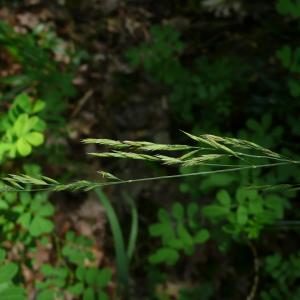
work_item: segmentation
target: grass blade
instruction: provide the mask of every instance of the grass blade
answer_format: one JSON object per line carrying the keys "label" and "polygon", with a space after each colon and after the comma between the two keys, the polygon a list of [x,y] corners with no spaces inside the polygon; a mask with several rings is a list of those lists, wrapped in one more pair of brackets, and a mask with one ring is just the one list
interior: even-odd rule
{"label": "grass blade", "polygon": [[128,291],[129,285],[129,266],[127,254],[125,248],[124,240],[119,221],[115,211],[109,200],[103,192],[101,188],[97,187],[95,191],[102,205],[104,206],[110,226],[113,235],[115,250],[117,267],[118,279],[125,291]]}

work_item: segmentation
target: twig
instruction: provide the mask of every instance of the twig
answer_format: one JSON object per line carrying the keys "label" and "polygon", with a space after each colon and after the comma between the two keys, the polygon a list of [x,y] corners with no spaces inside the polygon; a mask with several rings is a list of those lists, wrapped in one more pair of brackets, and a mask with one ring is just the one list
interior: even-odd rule
{"label": "twig", "polygon": [[253,255],[254,261],[254,278],[252,287],[250,292],[246,299],[247,300],[254,300],[257,291],[259,280],[259,259],[257,254],[257,250],[256,249],[252,243],[249,243],[249,246]]}
{"label": "twig", "polygon": [[94,93],[95,92],[91,89],[87,91],[79,101],[77,106],[75,108],[71,114],[71,118],[76,117],[76,116],[80,111],[85,104]]}

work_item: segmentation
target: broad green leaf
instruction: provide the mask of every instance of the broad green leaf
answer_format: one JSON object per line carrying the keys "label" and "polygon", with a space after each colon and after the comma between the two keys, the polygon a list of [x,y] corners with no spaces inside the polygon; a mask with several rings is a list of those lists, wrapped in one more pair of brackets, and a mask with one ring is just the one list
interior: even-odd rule
{"label": "broad green leaf", "polygon": [[247,209],[246,207],[241,205],[241,206],[238,207],[237,212],[237,221],[239,225],[245,225],[247,223],[248,219],[248,214]]}
{"label": "broad green leaf", "polygon": [[99,294],[97,300],[109,300],[109,298],[107,294],[108,293],[103,292],[105,291],[101,291],[97,294]]}
{"label": "broad green leaf", "polygon": [[34,146],[38,146],[42,144],[44,142],[44,138],[43,134],[42,134],[38,132],[31,132],[27,134],[24,136],[24,140],[25,138],[27,142]]}
{"label": "broad green leaf", "polygon": [[44,121],[41,119],[37,117],[36,117],[35,121],[33,125],[32,130],[38,131],[41,132],[45,130],[47,126],[45,122],[46,121]]}
{"label": "broad green leaf", "polygon": [[171,222],[167,223],[159,223],[153,224],[149,226],[149,231],[150,235],[155,237],[160,236],[168,238],[170,238],[174,237],[175,234]]}
{"label": "broad green leaf", "polygon": [[31,200],[32,200],[31,196],[29,192],[23,192],[19,194],[20,199],[21,203],[25,206],[29,204],[30,204]]}
{"label": "broad green leaf", "polygon": [[45,276],[49,276],[53,275],[54,271],[55,273],[55,269],[49,264],[44,264],[41,266],[41,270],[42,272]]}
{"label": "broad green leaf", "polygon": [[290,79],[288,82],[288,87],[289,85],[290,92],[293,97],[298,98],[300,95],[300,85],[299,81],[293,80],[295,79]]}
{"label": "broad green leaf", "polygon": [[110,269],[106,268],[99,270],[98,275],[97,273],[96,283],[97,287],[103,288],[107,286],[107,284],[111,281],[112,275],[112,271]]}
{"label": "broad green leaf", "polygon": [[95,293],[92,288],[88,288],[84,291],[83,296],[83,298],[81,299],[86,300],[96,300],[95,295]]}
{"label": "broad green leaf", "polygon": [[0,283],[6,282],[12,280],[17,273],[18,271],[18,266],[16,264],[12,263],[8,263],[8,264],[1,266],[0,267]]}
{"label": "broad green leaf", "polygon": [[170,218],[169,215],[165,209],[159,209],[158,214],[158,219],[162,222],[170,222]]}
{"label": "broad green leaf", "polygon": [[222,217],[226,216],[229,212],[230,211],[226,208],[222,206],[216,205],[209,205],[204,207],[203,206],[202,212],[206,217],[211,218],[215,218]]}
{"label": "broad green leaf", "polygon": [[7,202],[11,204],[15,201],[16,201],[17,197],[17,193],[15,192],[8,192],[4,194],[4,197]]}
{"label": "broad green leaf", "polygon": [[9,206],[7,202],[3,200],[0,199],[0,210],[5,210],[9,208]]}
{"label": "broad green leaf", "polygon": [[184,243],[182,239],[176,238],[171,238],[173,239],[168,239],[166,245],[167,246],[171,248],[173,248],[177,250],[180,250],[184,248]]}
{"label": "broad green leaf", "polygon": [[4,291],[5,292],[0,293],[0,299],[3,300],[27,300],[28,298],[26,297],[25,290],[22,288],[17,286],[11,285],[9,288]]}
{"label": "broad green leaf", "polygon": [[255,131],[259,131],[260,129],[260,124],[256,121],[252,119],[248,119],[246,122],[247,127],[252,130]]}
{"label": "broad green leaf", "polygon": [[288,46],[284,46],[278,50],[276,54],[277,54],[277,56],[281,61],[282,65],[286,68],[289,68],[290,64],[291,66],[292,55],[292,51],[290,47]]}
{"label": "broad green leaf", "polygon": [[23,227],[28,229],[30,226],[31,219],[32,217],[30,212],[26,212],[28,213],[24,213],[18,218],[17,223],[18,223],[23,226]]}
{"label": "broad green leaf", "polygon": [[36,237],[42,234],[46,233],[50,233],[53,229],[54,227],[53,222],[50,221],[44,218],[37,216],[32,220],[32,221],[29,228],[29,231],[31,235]]}
{"label": "broad green leaf", "polygon": [[20,106],[23,110],[24,112],[29,113],[30,113],[31,108],[30,97],[25,93],[21,93],[23,94],[19,94],[15,99],[15,104]]}
{"label": "broad green leaf", "polygon": [[78,282],[80,283],[77,283],[67,288],[68,292],[69,292],[74,295],[78,295],[77,296],[83,293],[84,287],[84,286],[82,282]]}
{"label": "broad green leaf", "polygon": [[46,105],[45,102],[41,100],[37,100],[34,104],[32,112],[35,113],[37,113],[43,110],[44,109]]}
{"label": "broad green leaf", "polygon": [[0,248],[0,262],[1,262],[5,259],[6,255],[6,251],[5,250]]}
{"label": "broad green leaf", "polygon": [[184,209],[182,205],[183,204],[181,204],[177,202],[173,204],[172,209],[172,213],[174,217],[177,221],[182,221],[184,217]]}
{"label": "broad green leaf", "polygon": [[241,187],[237,189],[236,194],[236,199],[238,203],[243,204],[244,204],[246,200],[248,195],[248,191],[245,188]]}
{"label": "broad green leaf", "polygon": [[50,289],[46,289],[48,290],[44,290],[38,293],[37,300],[55,300],[55,291]]}
{"label": "broad green leaf", "polygon": [[17,148],[19,153],[23,156],[27,156],[31,153],[32,149],[31,145],[25,140],[27,139],[21,138],[19,140],[18,138],[17,144]]}
{"label": "broad green leaf", "polygon": [[263,213],[263,203],[261,198],[259,197],[260,198],[256,198],[250,201],[248,206],[249,208],[249,213],[250,213],[258,217],[259,217],[259,215]]}
{"label": "broad green leaf", "polygon": [[187,211],[188,223],[190,227],[191,228],[193,229],[197,228],[198,225],[196,221],[195,220],[196,214],[197,214],[199,210],[199,206],[194,202],[191,203],[190,202],[187,208]]}
{"label": "broad green leaf", "polygon": [[190,249],[188,248],[193,248],[194,243],[193,239],[191,235],[188,231],[184,226],[183,224],[178,224],[177,228],[178,236],[182,241],[185,248]]}
{"label": "broad green leaf", "polygon": [[200,243],[200,244],[204,243],[209,239],[210,235],[208,230],[204,229],[203,229],[199,231],[196,235],[194,239],[194,240],[196,243]]}
{"label": "broad green leaf", "polygon": [[217,195],[217,199],[222,205],[226,207],[230,207],[231,203],[231,198],[229,194],[226,190],[221,190]]}
{"label": "broad green leaf", "polygon": [[30,131],[35,130],[35,128],[37,125],[40,119],[38,116],[34,116],[30,117],[27,121],[26,126],[26,130],[25,134],[26,133]]}
{"label": "broad green leaf", "polygon": [[0,295],[3,295],[12,285],[13,284],[9,281],[5,281],[7,282],[0,283]]}
{"label": "broad green leaf", "polygon": [[29,131],[28,128],[28,121],[29,119],[27,114],[20,114],[18,118],[14,125],[14,131],[17,136],[17,137],[21,138],[22,137]]}
{"label": "broad green leaf", "polygon": [[41,217],[48,217],[53,215],[54,213],[54,208],[52,204],[48,203],[49,204],[41,204],[41,205],[37,211],[36,210],[36,215],[40,216]]}
{"label": "broad green leaf", "polygon": [[96,268],[88,268],[86,271],[85,280],[87,284],[92,285],[96,282],[96,278],[98,273],[98,269]]}
{"label": "broad green leaf", "polygon": [[276,7],[278,13],[284,15],[288,15],[295,18],[299,18],[300,16],[300,4],[298,0],[278,0]]}
{"label": "broad green leaf", "polygon": [[85,276],[85,268],[81,266],[77,267],[77,268],[75,272],[77,280],[78,279],[81,281],[83,281]]}

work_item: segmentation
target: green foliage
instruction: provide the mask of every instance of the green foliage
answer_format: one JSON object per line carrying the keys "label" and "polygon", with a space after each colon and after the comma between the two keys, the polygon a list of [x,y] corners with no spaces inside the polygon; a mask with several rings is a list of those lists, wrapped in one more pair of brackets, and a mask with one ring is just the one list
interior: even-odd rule
{"label": "green foliage", "polygon": [[300,85],[298,77],[300,73],[300,48],[298,47],[294,50],[289,46],[285,45],[276,52],[277,56],[281,63],[283,67],[287,69],[290,73],[290,77],[287,82],[290,92],[293,97],[298,98],[300,95]]}
{"label": "green foliage", "polygon": [[179,39],[179,33],[169,26],[154,26],[150,29],[151,37],[151,41],[140,44],[137,48],[132,48],[125,54],[133,67],[137,67],[142,64],[146,72],[153,77],[153,79],[163,83],[172,84],[177,80],[178,73],[182,72],[182,67],[176,57],[182,52],[184,45]]}
{"label": "green foliage", "polygon": [[[39,192],[33,193],[27,192],[23,192],[19,194],[12,192],[1,194],[0,201],[1,218],[0,219],[1,229],[0,231],[5,240],[16,241],[20,241],[26,244],[30,244],[34,239],[41,236],[52,232],[54,228],[51,218],[54,214],[54,206],[48,201],[48,193],[44,192]],[[24,169],[31,174],[38,176],[40,172],[39,167],[32,165],[26,165]],[[27,188],[31,187],[27,184]]]}
{"label": "green foliage", "polygon": [[47,300],[64,299],[68,296],[79,297],[84,300],[103,299],[109,299],[106,290],[107,286],[111,280],[112,276],[111,270],[106,268],[100,269],[92,266],[95,260],[92,250],[94,243],[84,236],[78,236],[73,232],[67,232],[65,241],[64,241],[61,255],[63,260],[59,266],[52,266],[48,264],[42,265],[41,272],[44,277],[44,281],[37,281],[36,286],[38,290],[38,300]]}
{"label": "green foliage", "polygon": [[52,232],[54,227],[53,222],[48,219],[49,217],[53,216],[54,212],[54,208],[52,204],[47,201],[47,194],[43,193],[38,193],[32,198],[29,193],[24,192],[20,194],[20,205],[16,206],[15,211],[22,213],[18,219],[17,218],[17,223],[21,225],[24,229],[28,230],[29,234],[34,237],[39,236],[43,234]]}
{"label": "green foliage", "polygon": [[204,216],[206,217],[215,224],[223,225],[222,230],[232,238],[243,240],[243,238],[256,239],[260,237],[260,233],[265,226],[274,224],[277,221],[282,219],[284,215],[284,211],[288,203],[287,203],[286,199],[275,194],[260,195],[257,191],[244,188],[238,188],[235,194],[235,197],[231,197],[229,193],[225,190],[221,190],[216,194],[217,201],[212,204],[204,206],[202,211]]}
{"label": "green foliage", "polygon": [[[115,211],[110,202],[99,188],[104,186],[182,177],[187,178],[180,188],[197,201],[184,206],[176,201],[169,211],[161,209],[158,214],[158,221],[149,227],[150,235],[156,239],[158,246],[149,257],[152,269],[163,263],[175,265],[183,255],[191,256],[207,239],[214,239],[220,247],[222,238],[231,241],[245,242],[262,237],[265,228],[280,224],[291,204],[300,179],[297,155],[281,146],[283,140],[289,142],[290,135],[300,136],[297,117],[289,116],[289,124],[282,124],[282,116],[273,109],[278,98],[283,102],[300,96],[300,86],[298,82],[300,50],[288,44],[277,51],[277,57],[288,73],[287,85],[275,83],[268,73],[275,65],[272,57],[259,57],[260,50],[252,36],[260,36],[260,31],[253,30],[250,23],[251,35],[244,45],[238,45],[240,31],[225,30],[226,34],[220,36],[233,41],[239,48],[224,52],[215,39],[212,28],[209,29],[209,38],[201,34],[201,47],[189,47],[186,35],[182,38],[178,31],[169,26],[155,26],[151,28],[149,40],[128,51],[127,56],[133,69],[142,67],[151,84],[164,87],[173,110],[186,123],[181,127],[194,127],[193,135],[186,133],[186,138],[191,138],[195,144],[159,144],[142,141],[118,141],[106,139],[86,139],[84,143],[101,145],[113,149],[106,152],[88,153],[94,157],[131,159],[181,167],[181,173],[152,178],[121,179],[107,172],[100,171],[103,180],[94,182],[81,180],[65,184],[44,176],[39,172],[24,170],[25,174],[5,176],[1,188],[0,207],[1,215],[0,220],[3,245],[18,243],[28,248],[19,250],[20,261],[7,263],[2,261],[0,268],[0,298],[9,297],[11,292],[19,296],[10,297],[17,300],[25,298],[23,289],[15,289],[14,281],[21,285],[23,278],[17,275],[17,265],[30,267],[34,266],[34,261],[29,262],[28,249],[38,251],[37,246],[45,239],[52,244],[51,264],[42,264],[36,287],[38,300],[77,299],[108,299],[107,287],[113,277],[110,269],[100,268],[93,256],[93,241],[69,231],[63,238],[53,235],[54,225],[52,218],[55,210],[45,191],[28,192],[32,189],[44,189],[48,191],[71,191],[95,189],[106,210],[115,245],[118,283],[129,285],[129,263],[135,248],[138,216],[135,207],[131,205],[132,221],[128,247],[125,247],[124,234]],[[70,54],[63,41],[50,29],[40,25],[27,34],[16,33],[7,25],[0,23],[0,42],[12,59],[21,66],[21,73],[1,79],[1,95],[3,116],[0,122],[0,161],[6,169],[6,160],[29,155],[44,142],[45,120],[48,128],[64,128],[64,119],[60,114],[66,106],[66,98],[75,95],[72,84],[73,70],[77,58]],[[266,281],[276,287],[262,286],[261,299],[299,299],[298,282],[299,254],[285,261],[279,256],[267,257],[265,264]],[[197,299],[211,299],[215,288],[210,282],[202,284],[195,282],[195,288],[177,290],[178,300]],[[188,1],[187,6],[202,7],[217,13],[240,10],[239,1]],[[277,9],[280,14],[292,17],[292,21],[300,16],[298,0],[278,0]],[[255,53],[253,64],[262,67],[249,74],[250,67],[244,63],[242,57],[249,61],[247,48],[253,48]],[[271,114],[265,114],[251,103],[252,99],[266,103]],[[213,126],[222,129],[218,135],[200,135],[196,128],[212,131]],[[240,128],[237,139],[230,136],[237,136],[237,130],[224,136],[224,130],[232,130],[233,122]],[[201,21],[188,28],[187,33],[206,25]],[[24,90],[28,90],[37,98],[31,99],[27,94],[18,94]],[[15,99],[6,114],[6,100]],[[172,299],[170,295],[163,292],[159,299]],[[289,194],[274,190],[276,186],[280,189],[290,189]],[[234,122],[229,119],[233,114],[237,118]],[[271,86],[270,91],[264,87],[266,83]],[[279,97],[278,89],[286,98]],[[255,293],[246,299],[255,299]],[[260,12],[254,17],[260,19]],[[12,191],[22,191],[19,195]],[[205,192],[207,199],[202,199]],[[204,224],[211,229],[204,229]],[[213,46],[208,45],[212,39]]]}
{"label": "green foliage", "polygon": [[93,244],[92,241],[87,238],[83,236],[76,236],[74,232],[68,232],[66,235],[66,241],[62,250],[62,254],[72,263],[79,266],[84,264],[85,259],[90,260],[94,259],[93,258],[93,254],[92,256],[91,248]]}
{"label": "green foliage", "polygon": [[300,1],[298,0],[278,0],[277,4],[276,5],[277,12],[280,14],[290,16],[294,18],[299,18],[300,16]]}
{"label": "green foliage", "polygon": [[300,289],[298,283],[300,276],[300,253],[292,254],[287,259],[283,258],[280,254],[276,253],[277,254],[270,255],[265,258],[264,265],[264,272],[266,276],[271,279],[270,284],[263,287],[263,290],[260,294],[261,299],[264,300],[290,299],[293,300],[299,299],[300,295]]}
{"label": "green foliage", "polygon": [[[54,213],[54,209],[53,205],[49,203],[48,198],[46,193],[36,193],[33,197],[30,193],[24,192],[19,195],[12,193],[5,193],[1,198],[1,217],[0,222],[2,226],[1,231],[7,240],[21,240],[26,243],[28,243],[34,238],[43,235],[43,234],[52,232],[54,227],[53,222],[49,219]],[[23,230],[16,230],[20,226]]]}
{"label": "green foliage", "polygon": [[[300,48],[292,49],[292,46],[288,45],[285,45],[278,49],[276,53],[277,57],[280,61],[283,67],[287,69],[290,73],[287,82],[288,87],[291,95],[296,98],[299,98],[300,94],[300,84],[298,79],[300,71]],[[276,8],[278,12],[283,15],[291,16],[293,18],[298,19],[300,16],[300,0],[278,0]]]}
{"label": "green foliage", "polygon": [[[204,193],[208,193],[220,188],[225,188],[231,192],[234,192],[239,186],[256,185],[263,183],[273,185],[289,182],[299,182],[298,165],[286,167],[283,165],[273,169],[263,170],[259,168],[245,169],[240,172],[208,174],[199,184],[197,178],[187,177],[180,187],[182,192],[189,194],[194,198],[198,198]],[[278,148],[283,137],[284,129],[280,126],[273,125],[271,114],[266,114],[259,120],[249,119],[246,123],[246,128],[238,132],[239,139],[256,141],[257,143],[265,148],[270,148],[274,149]],[[201,170],[206,171],[212,170],[210,166],[188,167],[183,166],[181,169],[182,174],[199,171]],[[263,151],[258,154],[259,163],[263,164],[269,162],[268,153]],[[223,157],[217,161],[221,164],[230,165],[234,161],[229,157]],[[252,161],[252,158],[244,156],[239,162],[240,166],[242,166]],[[293,193],[287,194],[286,192],[285,197],[292,197]],[[291,153],[286,154],[291,156]],[[294,153],[292,155],[296,157]]]}
{"label": "green foliage", "polygon": [[214,295],[214,290],[213,286],[211,282],[206,282],[196,287],[185,289],[180,290],[179,300],[188,300],[197,299],[201,294],[201,300],[207,300],[212,299],[213,293]]}
{"label": "green foliage", "polygon": [[[57,52],[57,40],[53,36],[47,43],[45,40],[45,35],[42,30],[37,28],[35,32],[22,35],[15,32],[10,26],[3,22],[0,22],[0,45],[4,46],[13,58],[14,57],[22,66],[22,73],[17,75],[12,76],[1,79],[0,83],[13,90],[9,94],[14,94],[29,87],[35,87],[39,96],[47,103],[43,116],[51,125],[51,127],[57,128],[62,126],[64,122],[64,118],[60,115],[66,106],[65,98],[74,96],[75,90],[72,84],[73,70],[61,71],[58,64],[52,57],[54,54],[49,53],[49,49]],[[38,38],[40,41],[40,45],[38,45]],[[53,38],[56,42],[53,44]],[[1,98],[6,98],[2,96]]]}
{"label": "green foliage", "polygon": [[10,262],[6,262],[5,258],[6,254],[5,250],[1,249],[0,250],[0,295],[1,299],[6,300],[23,300],[27,299],[26,294],[25,296],[25,291],[21,286],[17,286],[13,281],[16,276],[18,272],[18,266],[14,263]]}
{"label": "green foliage", "polygon": [[[246,83],[240,80],[242,74],[247,70],[247,66],[234,57],[222,57],[216,61],[212,61],[206,55],[195,59],[192,70],[186,67],[181,61],[179,56],[182,52],[185,46],[181,41],[179,33],[171,27],[167,26],[155,26],[150,29],[151,41],[143,43],[136,47],[129,50],[127,54],[129,61],[133,67],[143,66],[147,75],[157,82],[162,83],[169,87],[170,93],[169,99],[175,113],[186,121],[191,122],[195,122],[202,114],[196,114],[205,107],[205,111],[213,110],[218,117],[228,116],[232,109],[233,104],[231,94],[232,88],[238,86],[241,88]],[[217,118],[213,120],[217,122]]]}
{"label": "green foliage", "polygon": [[164,209],[160,209],[158,213],[158,222],[149,226],[149,230],[151,237],[160,237],[162,246],[153,254],[149,258],[150,263],[155,264],[165,263],[169,265],[175,265],[179,258],[182,252],[187,255],[192,255],[195,251],[195,246],[206,242],[209,238],[209,232],[200,225],[199,220],[199,206],[195,203],[190,203],[185,209],[179,202],[173,203],[171,215]]}
{"label": "green foliage", "polygon": [[0,126],[0,162],[4,160],[6,157],[10,158],[14,158],[18,155],[23,156],[28,156],[32,151],[32,147],[39,147],[44,141],[44,137],[43,132],[46,126],[44,121],[37,115],[44,109],[45,103],[41,100],[34,101],[26,94],[24,93],[17,96],[6,114],[1,117]]}
{"label": "green foliage", "polygon": [[[283,218],[285,209],[289,207],[288,199],[273,193],[265,194],[249,188],[237,189],[234,198],[230,184],[227,189],[218,193],[216,202],[201,209],[197,203],[190,203],[184,208],[179,202],[173,205],[170,213],[163,209],[158,212],[158,222],[149,227],[150,235],[161,240],[160,245],[149,258],[150,263],[154,265],[164,263],[168,265],[174,265],[183,254],[190,256],[194,254],[197,246],[206,242],[211,236],[218,241],[218,237],[222,232],[227,236],[227,240],[233,238],[241,242],[247,242],[251,239],[258,238],[261,232],[266,226],[273,225]],[[92,154],[102,157],[111,157],[137,159],[147,161],[155,161],[165,164],[188,166],[215,167],[219,169],[183,174],[184,176],[209,175],[243,170],[250,173],[242,175],[235,175],[240,179],[245,176],[243,183],[247,182],[252,183],[251,177],[255,178],[266,175],[258,172],[260,168],[286,165],[297,166],[298,162],[276,153],[262,146],[247,140],[213,135],[197,135],[186,133],[184,134],[193,141],[195,145],[170,145],[158,144],[140,141],[118,141],[106,139],[88,139],[83,142],[98,144],[112,148],[111,152],[97,153]],[[107,273],[102,274],[96,267],[87,267],[85,261],[89,256],[89,248],[93,245],[83,237],[78,237],[73,233],[69,233],[66,237],[66,241],[62,245],[62,253],[64,264],[60,262],[56,267],[56,271],[52,271],[53,266],[46,267],[45,276],[57,272],[55,282],[51,281],[45,285],[37,284],[43,299],[56,299],[53,297],[61,297],[68,292],[80,295],[85,299],[94,299],[100,295],[105,295],[103,288],[111,278]],[[125,250],[124,240],[118,219],[108,200],[98,188],[102,186],[129,183],[164,178],[175,178],[183,175],[175,175],[125,180],[118,180],[111,174],[107,175],[108,182],[92,182],[84,180],[66,184],[62,184],[50,178],[33,174],[32,169],[30,175],[10,175],[3,179],[9,184],[4,185],[2,189],[22,191],[30,185],[42,187],[47,190],[86,190],[95,189],[108,214],[109,221],[111,226],[116,244],[116,251],[118,262],[118,274],[128,274],[128,259],[133,250]],[[263,136],[266,130],[270,131],[269,136],[281,136],[281,131],[275,127],[270,132],[271,117],[264,117],[262,121],[263,131],[255,130],[259,123],[254,121],[248,122],[249,129],[253,129],[258,136]],[[204,217],[218,226],[209,231],[202,226]],[[41,218],[50,216],[49,209],[38,208],[43,214],[34,211],[36,217]],[[102,277],[109,278],[103,284],[97,283]],[[159,151],[169,151],[170,156],[162,155]],[[287,173],[281,178],[290,178],[291,174]],[[224,164],[223,159],[229,160],[232,164]],[[24,197],[29,197],[24,190]],[[274,140],[265,139],[270,143]],[[292,184],[285,187],[292,188]],[[34,206],[36,201],[31,200]]]}

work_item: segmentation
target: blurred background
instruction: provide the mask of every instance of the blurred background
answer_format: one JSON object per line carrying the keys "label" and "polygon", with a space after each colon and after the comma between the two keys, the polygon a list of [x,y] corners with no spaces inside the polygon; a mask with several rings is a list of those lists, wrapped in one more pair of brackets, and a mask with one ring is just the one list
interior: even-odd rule
{"label": "blurred background", "polygon": [[[97,181],[102,179],[96,171],[104,170],[124,179],[151,177],[211,170],[210,166],[185,168],[119,159],[102,159],[88,157],[87,153],[99,151],[100,147],[80,142],[85,138],[103,138],[119,140],[140,140],[163,144],[189,144],[193,143],[180,130],[196,135],[211,134],[246,139],[297,160],[299,156],[300,60],[299,34],[300,26],[300,0],[254,1],[238,0],[174,0],[170,1],[74,0],[11,0],[0,2],[0,150],[1,176],[23,173],[33,177],[45,175],[63,182],[81,179]],[[102,195],[113,205],[118,220],[107,219],[106,211],[94,191],[48,193],[43,191],[0,194],[1,253],[0,282],[10,283],[1,298],[10,293],[18,299],[56,300],[61,299],[157,299],[161,300],[258,299],[299,299],[300,264],[298,219],[300,215],[297,190],[287,191],[282,184],[300,184],[300,169],[295,165],[268,169],[157,181],[107,187]],[[112,222],[120,223],[124,241],[131,238],[133,247],[131,259],[122,263],[116,254],[119,243],[111,230]],[[280,187],[270,192],[244,192],[243,187],[248,185],[275,185]],[[224,213],[217,205],[227,205],[231,207]],[[136,242],[133,228],[139,229]],[[128,271],[120,277],[122,266]],[[169,243],[170,235],[176,239]]]}

